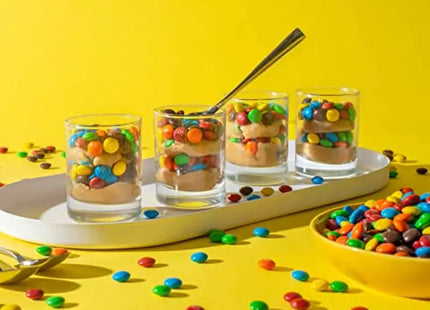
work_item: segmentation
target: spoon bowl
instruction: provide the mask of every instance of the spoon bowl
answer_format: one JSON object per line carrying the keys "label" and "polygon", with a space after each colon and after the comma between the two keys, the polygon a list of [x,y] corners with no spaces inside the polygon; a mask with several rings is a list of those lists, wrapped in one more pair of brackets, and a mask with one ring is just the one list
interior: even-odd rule
{"label": "spoon bowl", "polygon": [[0,262],[0,284],[10,284],[18,282],[23,280],[29,277],[34,274],[38,271],[38,266],[22,267],[14,268],[10,266],[3,262]]}

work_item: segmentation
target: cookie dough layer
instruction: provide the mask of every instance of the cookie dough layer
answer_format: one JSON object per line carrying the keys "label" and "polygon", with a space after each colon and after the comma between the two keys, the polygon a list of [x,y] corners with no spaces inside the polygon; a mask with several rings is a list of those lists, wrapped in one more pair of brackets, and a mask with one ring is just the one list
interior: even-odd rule
{"label": "cookie dough layer", "polygon": [[158,181],[178,190],[194,192],[203,191],[207,191],[213,189],[217,183],[221,180],[221,174],[220,169],[216,168],[212,168],[184,174],[178,175],[175,171],[170,171],[164,168],[160,168],[156,174],[156,178]]}
{"label": "cookie dough layer", "polygon": [[272,143],[258,143],[257,153],[253,154],[249,153],[245,148],[243,144],[238,143],[226,142],[226,157],[227,161],[231,163],[239,166],[258,167],[271,167],[280,165],[284,163],[286,159],[286,153],[279,156],[280,148],[278,144]]}
{"label": "cookie dough layer", "polygon": [[296,144],[296,150],[297,154],[307,159],[317,162],[328,164],[343,164],[353,162],[356,158],[356,147],[348,147],[330,148],[312,144],[308,143],[303,144]]}
{"label": "cookie dough layer", "polygon": [[201,142],[196,144],[192,144],[177,142],[173,143],[171,146],[167,147],[163,146],[162,153],[167,155],[173,157],[179,154],[184,153],[192,157],[200,157],[208,155],[214,155],[218,154],[221,150],[223,141],[219,140],[214,141],[202,140]]}
{"label": "cookie dough layer", "polygon": [[137,197],[141,195],[140,187],[134,184],[122,182],[118,182],[99,189],[91,189],[87,186],[85,184],[79,183],[73,186],[71,194],[74,198],[80,201],[92,203],[105,204],[105,205],[126,203],[134,201]]}
{"label": "cookie dough layer", "polygon": [[310,121],[303,121],[303,126],[301,126],[304,132],[311,133],[322,133],[335,132],[350,131],[354,129],[354,122],[352,122],[348,120],[339,120],[333,123],[326,121],[308,120]]}
{"label": "cookie dough layer", "polygon": [[263,137],[273,137],[279,134],[280,127],[282,124],[282,120],[275,120],[272,124],[267,126],[260,123],[253,123],[241,126],[239,131],[237,125],[234,121],[227,124],[227,137],[232,137],[249,139],[253,139]]}

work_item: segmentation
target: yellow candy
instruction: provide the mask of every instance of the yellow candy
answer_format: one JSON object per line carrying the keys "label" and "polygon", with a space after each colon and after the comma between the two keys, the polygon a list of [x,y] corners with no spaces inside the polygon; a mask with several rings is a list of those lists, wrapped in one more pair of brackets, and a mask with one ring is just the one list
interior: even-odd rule
{"label": "yellow candy", "polygon": [[86,176],[87,175],[91,175],[92,171],[93,170],[89,167],[84,165],[79,165],[75,170],[78,175],[82,175]]}
{"label": "yellow candy", "polygon": [[430,226],[428,227],[426,227],[422,232],[422,234],[430,234]]}
{"label": "yellow candy", "polygon": [[397,154],[393,156],[393,161],[396,162],[402,162],[406,161],[406,156],[405,156],[402,154]]}
{"label": "yellow candy", "polygon": [[332,231],[327,228],[324,228],[322,232],[323,235],[325,235],[329,232]]}
{"label": "yellow candy", "polygon": [[329,282],[323,279],[317,279],[312,282],[312,288],[318,291],[324,291],[328,289],[329,287]]}
{"label": "yellow candy", "polygon": [[412,206],[408,206],[403,208],[402,209],[402,213],[409,214],[414,215],[412,216],[417,216],[421,214],[421,210],[419,208]]}
{"label": "yellow candy", "polygon": [[244,111],[244,108],[243,104],[239,102],[235,102],[234,104],[234,108],[235,112],[239,113],[240,112]]}
{"label": "yellow candy", "polygon": [[269,187],[266,187],[260,190],[260,191],[263,196],[268,196],[272,195],[274,191],[273,189]]}
{"label": "yellow candy", "polygon": [[307,135],[307,139],[309,143],[314,144],[318,144],[320,140],[318,135],[313,133],[311,133]]}
{"label": "yellow candy", "polygon": [[372,199],[367,201],[366,201],[364,205],[370,208],[374,207],[376,202],[376,201]]}
{"label": "yellow candy", "polygon": [[0,308],[2,310],[21,310],[21,307],[15,304],[8,304],[4,305],[4,306]]}
{"label": "yellow candy", "polygon": [[34,147],[34,144],[31,142],[26,142],[24,145],[25,148],[30,149]]}
{"label": "yellow candy", "polygon": [[257,109],[261,111],[267,108],[268,104],[266,103],[260,103],[257,105]]}
{"label": "yellow candy", "polygon": [[398,191],[394,192],[390,195],[398,198],[402,198],[403,194],[401,191]]}
{"label": "yellow candy", "polygon": [[401,201],[400,199],[394,196],[389,196],[385,199],[388,201],[390,201],[396,203],[400,203]]}
{"label": "yellow candy", "polygon": [[103,147],[104,151],[111,154],[116,152],[119,148],[119,144],[118,140],[117,140],[113,138],[106,138],[103,143]]}
{"label": "yellow candy", "polygon": [[340,115],[339,111],[336,109],[329,109],[326,114],[326,116],[327,120],[331,122],[335,122],[339,119]]}
{"label": "yellow candy", "polygon": [[251,108],[255,108],[257,106],[257,102],[253,101],[252,102],[248,102],[248,106]]}
{"label": "yellow candy", "polygon": [[350,222],[348,221],[343,221],[341,222],[340,223],[340,227],[343,227],[350,224]]}
{"label": "yellow candy", "polygon": [[73,165],[71,170],[70,175],[73,180],[76,179],[77,175],[78,175],[76,170],[78,166],[79,165],[74,164],[76,165]]}
{"label": "yellow candy", "polygon": [[274,144],[280,145],[281,143],[281,142],[280,138],[276,137],[271,137],[270,140],[271,143],[276,143]]}
{"label": "yellow candy", "polygon": [[112,169],[113,174],[117,176],[124,174],[127,168],[126,162],[120,161],[114,165]]}
{"label": "yellow candy", "polygon": [[375,238],[373,238],[369,240],[366,244],[364,249],[368,251],[372,251],[377,247],[379,243],[377,239]]}
{"label": "yellow candy", "polygon": [[392,221],[391,219],[383,218],[384,219],[380,219],[374,222],[374,228],[377,230],[381,231],[385,230],[392,225]]}

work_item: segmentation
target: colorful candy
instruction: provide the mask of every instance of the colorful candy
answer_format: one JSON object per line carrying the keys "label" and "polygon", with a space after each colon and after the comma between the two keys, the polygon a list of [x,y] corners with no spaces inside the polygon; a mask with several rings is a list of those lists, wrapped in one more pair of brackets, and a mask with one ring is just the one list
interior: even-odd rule
{"label": "colorful candy", "polygon": [[208,255],[206,253],[202,252],[196,252],[191,255],[191,260],[197,263],[203,263],[208,259]]}
{"label": "colorful candy", "polygon": [[258,237],[262,237],[263,238],[268,236],[270,232],[267,228],[263,227],[256,227],[253,231],[253,235]]}
{"label": "colorful candy", "polygon": [[209,238],[211,242],[216,243],[221,243],[222,241],[222,237],[227,234],[222,230],[216,229],[211,229],[209,233]]}
{"label": "colorful candy", "polygon": [[288,185],[282,185],[277,189],[282,193],[284,193],[292,191],[292,187]]}
{"label": "colorful candy", "polygon": [[159,216],[159,212],[156,210],[145,210],[143,213],[144,217],[148,219],[153,219]]}
{"label": "colorful candy", "polygon": [[138,260],[138,264],[143,267],[148,268],[152,267],[155,264],[156,260],[154,258],[150,257],[143,257]]}
{"label": "colorful candy", "polygon": [[310,307],[310,303],[306,300],[301,298],[297,298],[293,300],[290,303],[291,308],[298,310],[305,310],[309,308]]}
{"label": "colorful candy", "polygon": [[269,308],[267,304],[263,301],[256,300],[258,301],[252,301],[249,306],[250,310],[268,310]]}
{"label": "colorful candy", "polygon": [[59,308],[63,306],[65,302],[65,299],[63,297],[59,296],[51,296],[46,299],[47,306],[48,305],[53,308]]}
{"label": "colorful candy", "polygon": [[252,187],[248,186],[245,186],[241,188],[240,187],[239,191],[242,195],[246,196],[250,195],[253,191]]}
{"label": "colorful candy", "polygon": [[286,293],[285,293],[283,297],[284,299],[285,300],[290,303],[292,301],[295,299],[300,298],[302,298],[301,294],[300,294],[296,292],[288,292]]}
{"label": "colorful candy", "polygon": [[178,278],[177,278],[171,277],[173,278],[168,278],[164,280],[164,285],[165,285],[171,288],[176,289],[180,288],[182,285],[182,281]]}
{"label": "colorful candy", "polygon": [[347,284],[345,282],[339,281],[334,281],[330,283],[330,288],[335,292],[347,292],[349,288]]}
{"label": "colorful candy", "polygon": [[7,153],[8,152],[8,148],[6,147],[0,147],[0,153],[3,154]]}
{"label": "colorful candy", "polygon": [[130,277],[130,273],[126,271],[117,271],[112,275],[112,279],[118,282],[124,282],[128,281]]}
{"label": "colorful candy", "polygon": [[21,158],[26,158],[28,154],[27,152],[21,151],[17,153],[17,156]]}
{"label": "colorful candy", "polygon": [[152,290],[154,294],[164,297],[169,295],[171,291],[171,288],[169,286],[165,285],[158,285],[154,287],[153,288]]}
{"label": "colorful candy", "polygon": [[37,247],[36,250],[40,255],[46,256],[49,256],[51,254],[52,248],[48,246],[44,245]]}
{"label": "colorful candy", "polygon": [[227,197],[228,200],[232,202],[239,202],[241,199],[242,198],[241,195],[234,193],[230,194],[228,194]]}
{"label": "colorful candy", "polygon": [[44,295],[44,291],[40,289],[29,289],[25,292],[25,296],[33,300],[38,300],[42,299],[43,295]]}
{"label": "colorful candy", "polygon": [[269,187],[265,187],[261,189],[260,192],[263,196],[271,196],[274,192],[275,191],[271,188]]}
{"label": "colorful candy", "polygon": [[258,265],[262,268],[268,270],[272,270],[274,269],[276,265],[274,261],[270,259],[262,259],[258,261]]}
{"label": "colorful candy", "polygon": [[299,281],[305,282],[306,281],[309,279],[309,275],[306,271],[300,270],[294,270],[293,272],[292,270],[291,276],[295,279]]}
{"label": "colorful candy", "polygon": [[312,178],[311,181],[314,184],[322,184],[324,183],[324,179],[323,178],[319,176],[316,176]]}
{"label": "colorful candy", "polygon": [[234,244],[237,242],[237,237],[231,234],[225,234],[221,239],[222,243],[227,244],[233,245]]}

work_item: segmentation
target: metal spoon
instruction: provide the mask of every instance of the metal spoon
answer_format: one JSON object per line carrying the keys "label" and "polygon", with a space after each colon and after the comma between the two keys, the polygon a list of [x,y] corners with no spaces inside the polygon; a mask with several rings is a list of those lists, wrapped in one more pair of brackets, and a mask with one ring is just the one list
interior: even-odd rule
{"label": "metal spoon", "polygon": [[44,271],[63,262],[69,255],[70,253],[68,252],[64,254],[35,259],[30,258],[23,256],[17,252],[13,250],[2,247],[0,247],[0,253],[7,255],[13,258],[18,261],[17,267],[21,266],[26,267],[32,266],[37,267],[38,271]]}
{"label": "metal spoon", "polygon": [[215,113],[226,103],[231,100],[234,96],[263,72],[270,67],[302,41],[305,37],[302,31],[298,28],[297,28],[292,32],[262,61],[256,66],[252,72],[229,93],[222,98],[217,104],[211,107],[206,111],[202,113],[206,115]]}
{"label": "metal spoon", "polygon": [[15,283],[27,278],[32,275],[38,271],[38,266],[20,267],[15,269],[12,267],[1,261],[0,262],[0,284],[8,284]]}

